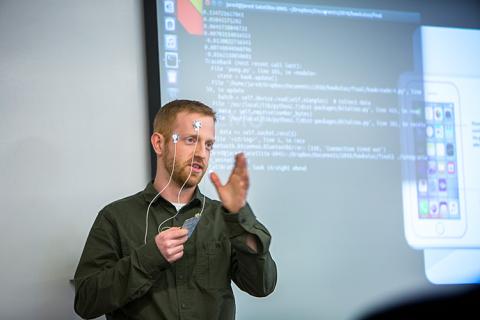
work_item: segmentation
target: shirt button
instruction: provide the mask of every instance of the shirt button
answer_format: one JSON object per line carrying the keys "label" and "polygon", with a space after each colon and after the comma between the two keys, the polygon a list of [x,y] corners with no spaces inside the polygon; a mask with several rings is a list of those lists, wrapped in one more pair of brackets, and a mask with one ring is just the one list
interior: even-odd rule
{"label": "shirt button", "polygon": [[187,306],[185,303],[182,303],[181,306],[181,308],[185,309]]}
{"label": "shirt button", "polygon": [[183,280],[184,278],[184,276],[183,275],[179,275],[178,278],[179,280]]}

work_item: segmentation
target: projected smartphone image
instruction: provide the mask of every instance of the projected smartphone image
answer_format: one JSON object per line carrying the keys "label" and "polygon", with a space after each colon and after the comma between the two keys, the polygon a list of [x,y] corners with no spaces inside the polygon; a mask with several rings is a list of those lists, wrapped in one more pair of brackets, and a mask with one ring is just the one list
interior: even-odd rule
{"label": "projected smartphone image", "polygon": [[403,119],[408,124],[401,134],[405,136],[402,141],[402,149],[413,156],[415,160],[407,161],[403,164],[403,179],[404,215],[405,233],[408,243],[415,248],[450,246],[456,246],[455,241],[448,241],[464,237],[467,227],[467,215],[465,203],[465,193],[462,160],[462,132],[459,125],[461,118],[458,89],[452,83],[444,82],[423,81],[422,83],[412,83],[407,87],[407,91],[414,93],[406,100],[408,117]]}
{"label": "projected smartphone image", "polygon": [[[402,158],[402,180],[404,231],[408,244],[416,249],[449,250],[480,249],[480,165],[480,68],[480,64],[473,65],[461,57],[464,52],[474,52],[480,35],[479,31],[430,27],[421,27],[422,61],[418,74],[403,74],[399,80],[401,91],[399,95],[401,105],[407,112],[403,118],[408,122],[415,122],[420,127],[402,127],[401,136],[401,150],[406,156]],[[434,192],[456,198],[456,191],[449,187],[450,179],[442,180],[446,177],[455,177],[458,184],[458,206],[454,201],[450,206],[440,202],[429,187],[434,188]],[[450,117],[450,106],[453,110],[453,127],[444,122]],[[442,236],[435,234],[435,222],[439,222],[438,232],[443,232]],[[459,50],[444,50],[451,46],[455,47]],[[429,185],[429,179],[437,181]],[[448,255],[449,259],[459,254]],[[444,109],[446,103],[453,104]],[[454,136],[453,143],[448,141]],[[428,102],[431,108],[426,109]],[[419,175],[418,171],[422,172],[423,176]],[[441,144],[437,146],[437,139]]]}
{"label": "projected smartphone image", "polygon": [[[432,86],[428,86],[424,112],[425,118],[425,140],[419,139],[422,147],[425,141],[427,157],[423,160],[418,161],[416,165],[416,189],[418,221],[417,234],[428,236],[430,232],[428,224],[433,221],[435,225],[435,235],[441,235],[446,232],[451,236],[460,236],[465,232],[464,214],[460,210],[460,204],[458,169],[457,148],[455,136],[459,134],[455,129],[455,116],[454,109],[458,99],[451,96],[446,98],[444,102],[434,101]],[[455,226],[446,225],[451,221],[455,222]]]}

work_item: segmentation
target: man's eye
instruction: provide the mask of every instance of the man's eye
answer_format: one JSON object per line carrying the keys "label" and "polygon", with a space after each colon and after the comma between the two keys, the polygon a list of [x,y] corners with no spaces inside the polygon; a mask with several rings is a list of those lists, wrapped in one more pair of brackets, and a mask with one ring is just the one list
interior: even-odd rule
{"label": "man's eye", "polygon": [[193,144],[197,141],[196,140],[194,137],[187,137],[185,140],[186,143],[189,144]]}
{"label": "man's eye", "polygon": [[213,149],[213,143],[207,143],[206,145],[206,149],[210,151],[211,150]]}

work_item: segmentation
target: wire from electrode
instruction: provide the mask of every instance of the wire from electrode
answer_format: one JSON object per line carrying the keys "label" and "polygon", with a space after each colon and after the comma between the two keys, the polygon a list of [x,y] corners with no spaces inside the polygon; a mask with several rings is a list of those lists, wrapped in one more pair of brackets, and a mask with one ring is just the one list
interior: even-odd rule
{"label": "wire from electrode", "polygon": [[174,144],[174,152],[172,169],[170,175],[169,179],[166,185],[157,194],[150,202],[147,209],[146,216],[145,224],[146,224],[144,241],[145,245],[147,241],[148,227],[148,223],[149,211],[152,204],[168,186],[170,183],[172,179],[175,166],[176,153],[176,149],[177,143],[179,139],[179,135],[175,133],[175,134],[172,135],[172,140]]}
{"label": "wire from electrode", "polygon": [[[192,157],[189,174],[187,178],[180,189],[177,196],[177,203],[180,203],[180,195],[184,187],[190,178],[193,170],[193,164],[196,150],[198,142],[200,127],[195,127],[195,123],[194,121],[194,126],[196,133],[197,131],[197,136],[195,141],[195,145]],[[175,215],[163,221],[158,227],[157,231],[159,234],[162,230],[163,231],[161,227],[166,222],[170,220],[176,218],[179,213],[180,210],[178,210]]]}

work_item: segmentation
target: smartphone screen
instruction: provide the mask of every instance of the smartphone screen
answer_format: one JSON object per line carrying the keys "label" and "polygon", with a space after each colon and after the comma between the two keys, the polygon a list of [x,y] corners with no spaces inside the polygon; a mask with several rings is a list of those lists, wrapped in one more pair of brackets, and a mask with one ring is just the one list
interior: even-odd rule
{"label": "smartphone screen", "polygon": [[424,106],[425,128],[417,128],[417,147],[426,149],[424,151],[425,157],[421,160],[417,162],[416,171],[417,183],[418,217],[421,219],[460,219],[459,193],[457,167],[458,162],[457,159],[455,132],[455,105],[451,102],[432,102],[426,101]]}

